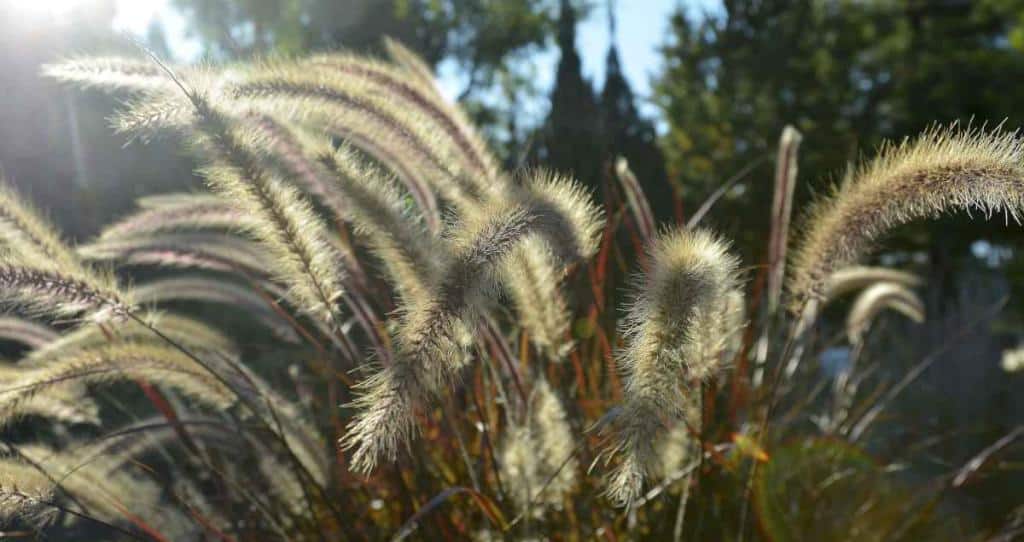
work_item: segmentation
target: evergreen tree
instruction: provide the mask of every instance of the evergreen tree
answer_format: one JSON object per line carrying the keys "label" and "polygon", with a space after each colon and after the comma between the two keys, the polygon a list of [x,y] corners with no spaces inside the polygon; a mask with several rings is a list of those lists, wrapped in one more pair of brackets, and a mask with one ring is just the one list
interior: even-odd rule
{"label": "evergreen tree", "polygon": [[672,192],[668,184],[663,154],[657,144],[655,130],[651,121],[641,116],[636,106],[634,94],[622,71],[616,36],[616,22],[613,2],[609,0],[608,7],[610,45],[606,58],[606,77],[600,101],[605,134],[607,161],[613,160],[618,156],[624,156],[642,184],[656,214],[663,220],[670,216]]}
{"label": "evergreen tree", "polygon": [[601,185],[604,168],[604,133],[600,107],[590,82],[583,76],[581,61],[576,49],[575,41],[578,16],[576,9],[569,0],[561,0],[558,24],[557,42],[561,55],[551,96],[551,108],[540,135],[540,143],[535,149],[535,160],[553,169],[572,173],[584,184],[595,188]]}

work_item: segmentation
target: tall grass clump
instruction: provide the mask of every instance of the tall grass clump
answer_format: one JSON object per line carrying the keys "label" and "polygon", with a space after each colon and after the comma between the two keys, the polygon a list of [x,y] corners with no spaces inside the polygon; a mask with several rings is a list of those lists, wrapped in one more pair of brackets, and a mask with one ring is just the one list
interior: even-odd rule
{"label": "tall grass clump", "polygon": [[[11,360],[0,362],[0,527],[5,531],[68,539],[210,540],[547,539],[792,539],[795,532],[829,540],[863,532],[865,539],[957,539],[968,526],[941,518],[955,480],[969,479],[1014,440],[1011,432],[955,475],[918,488],[891,473],[904,461],[870,458],[857,440],[887,405],[919,372],[864,393],[872,374],[864,367],[890,310],[922,321],[924,281],[908,270],[861,266],[861,258],[893,227],[952,209],[1003,211],[1016,218],[1021,206],[1021,143],[1015,135],[948,128],[886,148],[808,212],[798,244],[787,252],[800,134],[790,127],[781,138],[768,261],[742,264],[724,239],[706,228],[656,223],[640,182],[623,159],[608,165],[602,206],[567,173],[534,168],[505,172],[465,113],[442,97],[426,64],[397,42],[387,41],[388,60],[337,52],[224,66],[172,67],[155,58],[77,57],[44,68],[50,78],[124,98],[111,123],[138,142],[168,133],[192,153],[207,191],[147,196],[93,239],[71,246],[20,195],[0,190],[0,297],[13,312],[0,320],[0,338]],[[849,342],[849,363],[837,377],[822,374],[812,362],[835,327],[834,341]],[[857,292],[842,331],[822,308]],[[789,312],[779,300],[788,271]]]}

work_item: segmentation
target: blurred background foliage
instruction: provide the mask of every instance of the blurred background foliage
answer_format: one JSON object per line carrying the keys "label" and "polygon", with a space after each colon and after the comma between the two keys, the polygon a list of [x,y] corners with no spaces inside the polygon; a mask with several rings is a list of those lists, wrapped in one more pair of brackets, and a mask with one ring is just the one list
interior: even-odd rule
{"label": "blurred background foliage", "polygon": [[[755,267],[764,261],[776,146],[783,127],[791,123],[803,133],[795,209],[842,178],[843,171],[886,139],[912,135],[936,123],[1020,127],[1024,103],[1024,0],[724,0],[698,14],[682,0],[669,21],[651,21],[651,31],[666,28],[650,96],[635,96],[614,40],[605,54],[604,80],[592,82],[583,73],[576,31],[581,20],[604,17],[614,27],[606,1],[561,0],[171,0],[210,62],[344,48],[376,52],[387,34],[415,48],[433,66],[453,70],[463,85],[454,95],[483,127],[497,153],[511,167],[541,166],[573,172],[608,202],[618,198],[611,170],[615,156],[626,156],[662,221],[683,220],[730,177],[741,176],[709,214],[707,222],[734,240],[745,261]],[[884,436],[866,444],[867,451],[891,464],[912,453],[921,473],[942,472],[964,461],[1024,419],[1024,377],[999,370],[999,353],[1024,339],[1024,260],[1018,254],[1024,236],[1018,224],[948,217],[902,229],[877,258],[886,264],[914,270],[927,278],[928,323],[920,326],[897,322],[868,346],[880,380],[897,378],[953,332],[981,320],[981,328],[941,354],[884,421]],[[114,217],[124,214],[138,196],[201,186],[191,173],[195,166],[171,140],[129,146],[109,129],[106,118],[117,101],[97,94],[67,90],[39,77],[39,65],[73,53],[131,52],[135,46],[111,28],[117,9],[114,0],[79,0],[61,17],[27,17],[20,0],[0,1],[0,168],[74,238],[86,239]],[[1007,476],[978,479],[957,495],[957,510],[983,524],[1002,520],[1021,503],[1020,465],[1007,464]],[[879,475],[858,453],[821,446],[802,456],[789,449],[776,462],[849,462],[864,476]],[[553,52],[559,56],[550,90],[538,85],[536,57]],[[166,57],[172,50],[158,19],[140,41]],[[772,511],[772,492],[758,487],[758,505]],[[987,311],[1007,295],[1011,301],[996,317]],[[770,491],[802,491],[781,478]],[[791,518],[811,527],[822,517]],[[894,488],[878,498],[900,500]],[[768,469],[765,477],[794,471]],[[542,116],[523,113],[539,107]]]}

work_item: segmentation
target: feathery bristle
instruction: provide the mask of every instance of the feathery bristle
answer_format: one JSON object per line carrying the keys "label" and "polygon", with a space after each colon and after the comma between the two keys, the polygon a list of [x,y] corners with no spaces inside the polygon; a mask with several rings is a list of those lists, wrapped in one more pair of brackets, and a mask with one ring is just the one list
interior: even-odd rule
{"label": "feathery bristle", "polygon": [[698,427],[699,409],[691,406],[682,420],[677,422],[674,426],[667,430],[656,446],[658,453],[658,460],[654,474],[663,479],[670,479],[680,471],[686,468],[690,462],[694,461],[700,455],[700,444],[691,431]]}
{"label": "feathery bristle", "polygon": [[430,67],[420,56],[400,42],[389,37],[385,37],[383,43],[385,50],[390,58],[394,62],[414,78],[421,87],[428,91],[432,91],[436,95],[440,95],[433,72]]}
{"label": "feathery bristle", "polygon": [[426,85],[412,81],[404,74],[390,65],[354,55],[336,54],[316,55],[306,62],[311,65],[339,72],[349,79],[355,78],[369,83],[352,87],[366,94],[378,94],[390,96],[395,102],[395,107],[416,109],[432,122],[435,130],[446,134],[474,174],[483,177],[477,183],[482,191],[487,191],[483,179],[495,178],[497,169],[485,144],[468,122],[460,109],[453,107],[437,93],[433,84]]}
{"label": "feathery bristle", "polygon": [[443,273],[445,277],[440,294],[444,303],[449,305],[466,306],[472,298],[494,283],[495,273],[499,265],[513,252],[513,248],[529,236],[539,231],[541,217],[527,207],[513,204],[495,203],[477,215],[462,217],[457,226],[450,229],[449,241],[453,255],[451,263]]}
{"label": "feathery bristle", "polygon": [[221,197],[215,194],[207,192],[172,192],[170,193],[162,193],[139,197],[135,201],[136,205],[141,209],[151,209],[172,208],[181,206],[190,207],[194,205],[201,206],[210,204],[229,203]]}
{"label": "feathery bristle", "polygon": [[[362,148],[369,154],[380,148],[387,152],[380,159],[397,158],[409,165],[400,167],[404,172],[416,174],[420,182],[425,182],[444,197],[460,206],[470,205],[481,197],[480,190],[490,188],[474,180],[473,173],[460,167],[459,150],[433,126],[428,117],[412,108],[400,107],[379,92],[373,92],[359,80],[291,64],[261,66],[245,80],[232,86],[229,91],[236,99],[243,100],[258,109],[277,114],[288,114],[299,122],[313,122],[348,139],[360,148],[365,140],[374,142],[374,148]],[[410,186],[412,194],[421,191]]]}
{"label": "feathery bristle", "polygon": [[415,407],[427,399],[428,395],[418,381],[413,367],[408,363],[397,363],[391,367],[386,367],[359,384],[359,394],[351,406],[358,410],[355,418],[350,422],[346,434],[338,441],[342,450],[352,450],[349,470],[365,476],[371,474],[380,461],[394,462],[399,448],[408,443],[417,431],[415,416]]}
{"label": "feathery bristle", "polygon": [[515,307],[519,323],[528,334],[530,342],[550,360],[558,362],[563,360],[566,353],[572,346],[568,338],[571,315],[565,298],[560,289],[563,278],[562,267],[556,264],[557,259],[551,252],[548,243],[537,236],[526,240],[515,249],[501,269],[501,280]]}
{"label": "feathery bristle", "polygon": [[[15,411],[5,414],[0,414],[0,426],[18,421],[24,417],[36,416],[52,421],[74,424],[100,425],[99,406],[92,398],[84,397],[79,393],[72,393],[59,392],[40,395],[35,395],[20,403]],[[6,385],[6,381],[0,380],[0,391]],[[81,392],[81,387],[74,391]]]}
{"label": "feathery bristle", "polygon": [[186,129],[193,120],[192,106],[175,92],[162,91],[147,93],[136,99],[129,101],[119,110],[115,112],[111,119],[111,124],[116,133],[127,135],[132,139],[137,139],[145,143],[160,136]]}
{"label": "feathery bristle", "polygon": [[344,449],[353,449],[352,470],[369,473],[381,457],[392,461],[399,446],[408,442],[415,430],[412,420],[413,408],[430,399],[456,379],[466,360],[463,335],[479,306],[479,300],[493,284],[498,266],[529,233],[534,219],[525,208],[513,205],[503,209],[497,208],[485,218],[481,217],[460,223],[453,231],[451,259],[440,274],[441,281],[425,300],[403,306],[401,324],[396,335],[396,352],[393,365],[384,369],[361,385],[362,392],[352,405],[360,409],[341,443]]}
{"label": "feathery bristle", "polygon": [[127,293],[120,290],[111,274],[95,270],[83,264],[74,251],[63,242],[55,229],[41,217],[39,213],[4,184],[0,189],[0,239],[5,249],[3,256],[4,264],[0,270],[0,285],[5,291],[0,294],[6,301],[38,313],[59,316],[70,316],[83,311],[92,311],[92,317],[98,320],[126,316],[131,306]]}
{"label": "feathery bristle", "polygon": [[[64,334],[58,339],[29,353],[19,362],[17,366],[38,366],[66,356],[72,356],[81,351],[109,344],[116,344],[121,342],[163,344],[147,327],[131,319],[114,328],[106,329],[97,325],[85,325]],[[236,356],[238,348],[233,341],[204,323],[187,317],[161,312],[150,312],[138,315],[141,321],[156,327],[166,336],[192,350],[217,353],[229,356]]]}
{"label": "feathery bristle", "polygon": [[714,343],[722,348],[721,358],[724,363],[733,359],[738,352],[742,349],[745,329],[747,325],[747,300],[741,288],[734,288],[727,293],[725,305],[720,321],[719,329],[722,337],[720,341]]}
{"label": "feathery bristle", "polygon": [[602,211],[594,204],[592,199],[585,189],[573,179],[541,170],[534,172],[524,184],[523,205],[530,208],[541,223],[537,228],[538,234],[545,238],[562,265],[586,259],[596,252],[604,222]]}
{"label": "feathery bristle", "polygon": [[[85,393],[83,386],[73,386],[69,389],[43,395],[35,395],[20,404],[17,410],[7,417],[0,416],[0,426],[19,421],[22,417],[37,416],[50,420],[76,424],[99,424],[99,408],[97,403],[90,398],[84,397]],[[0,364],[0,391],[21,377],[31,368],[26,364],[18,364],[14,365]]]}
{"label": "feathery bristle", "polygon": [[52,269],[79,270],[81,265],[71,249],[62,241],[58,232],[42,218],[40,213],[10,188],[5,182],[0,179],[0,224],[0,242],[8,247],[14,257],[23,260],[30,259],[37,262],[36,266],[45,266]]}
{"label": "feathery bristle", "polygon": [[856,263],[877,239],[898,225],[954,210],[981,210],[986,216],[1002,211],[1017,221],[1024,205],[1024,147],[1015,133],[1003,134],[951,128],[930,130],[913,141],[905,141],[897,146],[884,146],[875,159],[855,172],[828,198],[818,203],[810,214],[797,255],[790,289],[796,311],[806,301],[824,296],[827,279],[834,271]]}
{"label": "feathery bristle", "polygon": [[[567,332],[571,318],[564,298],[559,288],[567,266],[590,257],[597,249],[599,236],[604,224],[601,212],[592,202],[587,192],[571,179],[541,170],[530,173],[521,187],[509,185],[505,189],[509,199],[519,202],[536,216],[535,234],[520,244],[502,266],[502,279],[516,307],[520,325],[527,331],[531,341],[548,359],[560,361],[569,347]],[[488,213],[486,206],[474,212]]]}
{"label": "feathery bristle", "polygon": [[304,137],[297,128],[268,115],[256,113],[251,113],[245,117],[265,136],[265,146],[268,152],[266,159],[286,176],[293,180],[299,186],[333,212],[336,218],[345,219],[349,213],[349,205],[346,201],[344,195],[339,192],[329,178],[323,167],[309,151],[310,145],[303,141]]}
{"label": "feathery bristle", "polygon": [[[540,490],[547,478],[542,472],[540,451],[529,426],[512,426],[507,429],[499,456],[501,478],[517,507],[525,511],[527,505],[532,504],[533,508],[529,512],[539,518],[544,510],[541,504],[545,502],[544,497],[558,496],[551,492],[546,492],[542,495]],[[537,502],[533,502],[533,495],[537,495]]]}

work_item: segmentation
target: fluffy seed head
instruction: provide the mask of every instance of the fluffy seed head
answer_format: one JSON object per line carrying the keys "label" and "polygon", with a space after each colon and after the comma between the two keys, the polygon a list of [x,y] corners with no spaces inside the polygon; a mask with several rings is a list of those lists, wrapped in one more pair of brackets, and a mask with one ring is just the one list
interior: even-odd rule
{"label": "fluffy seed head", "polygon": [[424,119],[433,123],[432,129],[447,136],[473,173],[483,178],[477,182],[485,192],[485,180],[495,178],[496,168],[486,146],[460,110],[452,106],[437,93],[432,81],[427,84],[420,83],[392,65],[349,54],[332,53],[314,56],[304,63],[329,72],[341,73],[349,83],[349,87],[365,94],[389,95],[395,108],[416,110],[422,113]]}
{"label": "fluffy seed head", "polygon": [[552,251],[563,265],[588,258],[596,252],[604,222],[601,210],[594,203],[589,193],[573,179],[541,170],[532,173],[525,182],[523,187],[524,193],[519,197],[523,199],[523,205],[532,209],[540,221],[545,223],[538,228],[540,234],[548,241]]}
{"label": "fluffy seed head", "polygon": [[562,271],[564,267],[557,264],[557,258],[552,254],[548,244],[542,238],[534,237],[526,240],[516,248],[502,268],[501,280],[515,306],[520,325],[527,333],[532,344],[540,350],[549,360],[561,361],[572,345],[568,339],[568,330],[572,318],[565,298],[560,287],[564,277]]}
{"label": "fluffy seed head", "polygon": [[97,88],[109,91],[124,91],[135,92],[170,89],[173,84],[157,64],[147,59],[138,59],[116,56],[87,56],[66,59],[58,63],[43,66],[43,75],[68,83],[72,83],[84,88]]}
{"label": "fluffy seed head", "polygon": [[898,312],[915,322],[923,322],[925,318],[924,304],[920,298],[910,289],[900,284],[884,282],[875,284],[865,289],[857,298],[847,317],[846,330],[848,338],[851,344],[860,343],[876,316],[886,309]]}
{"label": "fluffy seed head", "polygon": [[621,460],[609,476],[607,494],[616,503],[627,504],[639,496],[644,479],[658,468],[656,442],[670,423],[684,419],[686,411],[685,390],[688,384],[707,377],[720,367],[724,347],[722,329],[723,315],[728,313],[729,293],[736,288],[738,261],[727,252],[727,246],[708,231],[675,230],[660,234],[649,249],[650,268],[638,279],[638,290],[624,322],[623,333],[626,345],[618,355],[619,368],[625,373],[624,404],[612,424],[616,433],[607,456],[621,455]]}
{"label": "fluffy seed head", "polygon": [[386,51],[391,60],[417,80],[421,87],[432,92],[440,96],[433,73],[430,67],[421,57],[398,41],[391,38],[385,38],[383,42]]}
{"label": "fluffy seed head", "polygon": [[907,272],[883,267],[851,266],[836,271],[830,276],[826,284],[823,304],[826,304],[847,293],[861,289],[876,283],[884,282],[901,285],[908,288],[915,288],[921,285],[922,281],[917,275]]}
{"label": "fluffy seed head", "polygon": [[794,272],[790,286],[795,310],[799,311],[806,300],[823,297],[828,279],[834,271],[855,263],[864,255],[874,242],[894,227],[918,219],[930,217],[953,210],[979,210],[987,215],[1002,211],[1017,220],[1024,204],[1024,148],[1017,134],[951,129],[932,129],[916,139],[883,147],[876,158],[850,175],[832,195],[815,205],[807,220],[806,231],[795,258]]}
{"label": "fluffy seed head", "polygon": [[[560,289],[562,280],[569,265],[589,258],[596,251],[600,234],[604,224],[603,216],[586,191],[572,179],[538,169],[525,175],[521,185],[509,185],[505,188],[507,200],[516,201],[535,215],[535,233],[518,245],[501,267],[501,280],[515,305],[520,324],[527,333],[532,343],[550,360],[561,361],[571,345],[567,339],[567,331],[571,318],[566,301]],[[484,214],[489,213],[484,205]]]}
{"label": "fluffy seed head", "polygon": [[444,259],[436,256],[445,249],[439,246],[437,240],[425,227],[407,203],[395,180],[368,164],[352,149],[347,146],[336,149],[322,143],[317,150],[318,157],[328,171],[334,175],[334,185],[349,203],[349,212],[346,218],[354,223],[357,234],[364,238],[374,252],[400,296],[411,302],[426,298],[428,286],[438,273],[438,262]]}
{"label": "fluffy seed head", "polygon": [[57,272],[9,265],[0,265],[0,298],[6,303],[21,307],[31,313],[43,315],[67,316],[88,312],[92,320],[100,322],[116,319],[125,319],[131,310],[131,306],[118,291],[109,288],[99,281],[93,281]]}
{"label": "fluffy seed head", "polygon": [[184,268],[195,268],[226,272],[240,272],[260,277],[272,272],[274,267],[270,257],[257,244],[234,235],[203,233],[176,233],[148,234],[98,241],[77,247],[78,252],[84,259],[104,261],[115,260],[122,264],[133,265],[151,265]]}
{"label": "fluffy seed head", "polygon": [[20,415],[22,407],[33,398],[80,388],[81,384],[104,383],[129,379],[138,379],[167,386],[214,408],[227,408],[235,402],[235,395],[218,379],[190,358],[174,349],[160,345],[127,342],[111,344],[79,351],[73,355],[67,355],[41,362],[39,365],[24,369],[19,376],[6,382],[0,392],[0,420]]}
{"label": "fluffy seed head", "polygon": [[[565,497],[574,485],[578,462],[572,456],[574,449],[574,441],[565,411],[559,399],[545,379],[540,379],[535,383],[530,399],[526,423],[511,427],[505,437],[500,454],[502,480],[519,508],[525,508],[532,500],[534,508],[530,512],[537,516],[541,516],[545,507],[560,508]],[[551,483],[544,487],[550,478]]]}
{"label": "fluffy seed head", "polygon": [[414,413],[416,406],[428,397],[417,377],[412,366],[406,363],[385,368],[360,383],[360,394],[351,406],[357,409],[357,414],[350,423],[347,433],[338,441],[342,450],[351,450],[350,471],[368,476],[380,461],[393,462],[397,456],[397,451],[411,440],[417,429]]}
{"label": "fluffy seed head", "polygon": [[154,198],[141,210],[104,229],[99,240],[108,241],[144,235],[180,231],[210,230],[251,231],[256,225],[252,217],[225,199],[207,194],[176,194],[161,198]]}
{"label": "fluffy seed head", "polygon": [[437,284],[432,284],[426,297],[401,307],[401,324],[396,332],[394,363],[366,381],[361,394],[353,404],[360,410],[341,443],[342,448],[353,449],[352,468],[359,472],[370,472],[380,458],[393,460],[399,446],[407,443],[413,432],[413,409],[424,401],[431,399],[457,379],[466,362],[465,331],[496,281],[498,268],[517,246],[532,234],[536,219],[527,209],[519,205],[495,203],[491,212],[465,217],[451,230],[452,235],[448,242],[450,252]]}
{"label": "fluffy seed head", "polygon": [[209,158],[210,164],[205,173],[209,185],[219,194],[237,203],[238,207],[251,213],[258,225],[253,234],[274,257],[273,264],[279,278],[290,287],[290,294],[304,310],[325,322],[332,330],[341,327],[337,304],[342,294],[343,270],[339,264],[341,257],[329,242],[326,227],[303,196],[293,187],[272,175],[262,165],[258,154],[263,147],[260,137],[254,135],[202,97],[190,95],[196,114],[194,137],[197,148]]}
{"label": "fluffy seed head", "polygon": [[9,303],[24,307],[36,313],[57,316],[68,316],[88,310],[96,321],[126,316],[131,306],[127,293],[120,290],[113,276],[83,264],[75,252],[62,241],[58,232],[27,202],[5,185],[0,187],[0,246],[3,264],[0,269],[0,298]]}

